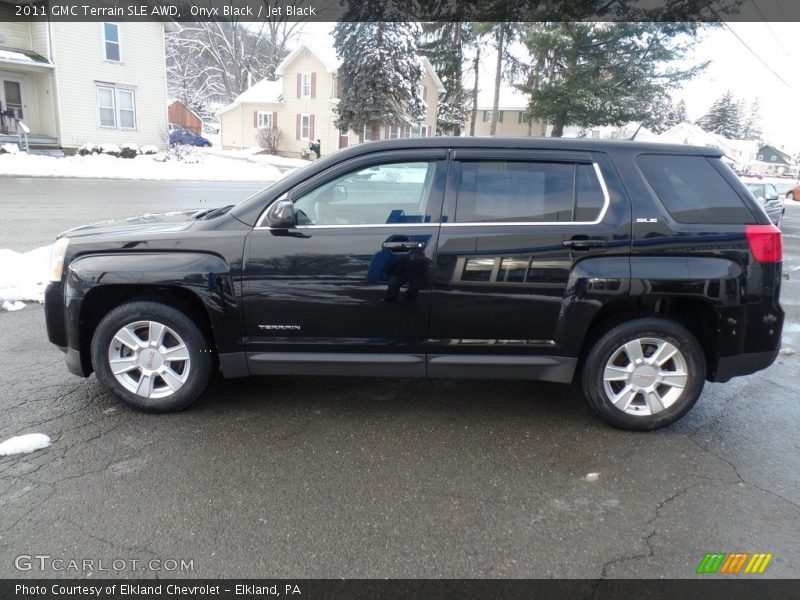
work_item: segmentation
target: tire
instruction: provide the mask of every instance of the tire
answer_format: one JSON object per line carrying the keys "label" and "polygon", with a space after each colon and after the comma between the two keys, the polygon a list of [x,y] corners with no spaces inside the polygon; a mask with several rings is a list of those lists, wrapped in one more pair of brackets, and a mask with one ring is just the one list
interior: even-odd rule
{"label": "tire", "polygon": [[[131,406],[147,412],[167,412],[183,410],[197,400],[209,383],[215,370],[215,357],[204,334],[188,316],[176,308],[154,301],[136,301],[119,306],[107,314],[99,323],[92,338],[91,351],[94,369],[100,383]],[[117,373],[112,371],[112,359]]]}
{"label": "tire", "polygon": [[790,200],[794,200],[795,198],[794,193],[792,192],[788,192],[786,195],[786,197]]}
{"label": "tire", "polygon": [[[656,317],[644,317],[628,321],[614,327],[599,337],[586,356],[582,372],[582,390],[589,404],[596,413],[609,424],[626,430],[652,430],[672,424],[685,415],[696,402],[704,386],[706,369],[704,354],[695,337],[684,327],[675,321]],[[663,355],[666,359],[656,364]],[[619,399],[612,401],[613,394]]]}

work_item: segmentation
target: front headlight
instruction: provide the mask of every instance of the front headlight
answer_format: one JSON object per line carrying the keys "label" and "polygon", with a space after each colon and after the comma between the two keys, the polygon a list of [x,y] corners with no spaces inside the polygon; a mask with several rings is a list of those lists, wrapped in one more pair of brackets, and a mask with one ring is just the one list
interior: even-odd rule
{"label": "front headlight", "polygon": [[69,243],[69,238],[63,237],[57,240],[53,245],[51,249],[49,268],[49,280],[53,282],[57,282],[61,280],[66,251]]}

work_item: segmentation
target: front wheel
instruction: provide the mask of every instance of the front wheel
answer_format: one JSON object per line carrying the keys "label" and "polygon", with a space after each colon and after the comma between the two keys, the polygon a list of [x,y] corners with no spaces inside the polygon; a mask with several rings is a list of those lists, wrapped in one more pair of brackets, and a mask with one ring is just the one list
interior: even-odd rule
{"label": "front wheel", "polygon": [[184,313],[168,305],[149,301],[136,301],[119,306],[103,318],[95,331],[91,346],[93,365],[100,383],[126,402],[139,409],[154,412],[165,412],[181,410],[195,401],[208,385],[214,370],[214,357],[203,333]]}
{"label": "front wheel", "polygon": [[661,318],[649,317],[634,319],[614,327],[599,338],[586,357],[582,374],[583,392],[590,405],[605,421],[620,428],[634,430],[652,430],[672,424],[686,414],[696,402],[703,388],[705,377],[705,358],[697,340],[685,327],[673,321]]}

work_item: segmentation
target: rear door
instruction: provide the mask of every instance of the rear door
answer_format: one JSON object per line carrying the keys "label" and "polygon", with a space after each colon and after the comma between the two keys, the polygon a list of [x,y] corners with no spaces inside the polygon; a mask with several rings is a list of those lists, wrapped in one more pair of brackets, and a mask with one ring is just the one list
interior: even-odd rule
{"label": "rear door", "polygon": [[602,169],[612,168],[606,155],[566,151],[456,150],[454,154],[448,181],[437,255],[432,302],[431,337],[429,344],[429,372],[430,376],[473,375],[528,377],[561,381],[570,379],[575,361],[559,330],[570,273],[578,262],[599,256],[627,255],[630,242],[630,203],[611,202]]}

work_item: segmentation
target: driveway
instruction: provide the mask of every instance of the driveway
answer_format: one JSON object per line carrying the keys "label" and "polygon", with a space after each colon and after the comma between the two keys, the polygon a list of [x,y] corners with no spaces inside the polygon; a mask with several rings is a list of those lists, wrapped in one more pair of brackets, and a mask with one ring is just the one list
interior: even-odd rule
{"label": "driveway", "polygon": [[[0,440],[22,433],[47,433],[53,446],[33,454],[0,458],[0,577],[86,576],[86,571],[16,570],[19,555],[92,561],[93,576],[259,577],[692,577],[705,552],[773,552],[765,577],[800,577],[800,391],[798,354],[783,355],[766,371],[723,384],[708,384],[696,407],[678,425],[653,433],[627,433],[605,426],[589,410],[574,387],[531,382],[276,377],[216,382],[196,407],[179,414],[158,416],[134,412],[100,388],[94,376],[85,381],[67,374],[62,354],[46,341],[42,308],[33,304],[18,313],[0,313]],[[250,193],[249,185],[80,181],[3,180],[2,244],[20,251],[48,242],[58,230],[87,219],[185,207],[207,197],[227,204]],[[791,206],[786,222],[783,302],[787,315],[784,345],[800,352],[800,268],[800,209]],[[122,570],[101,571],[116,559]]]}

